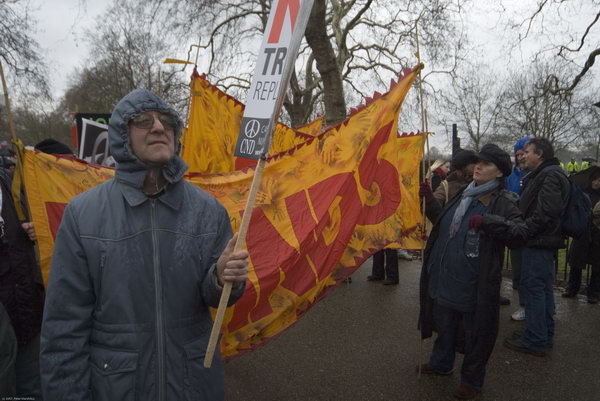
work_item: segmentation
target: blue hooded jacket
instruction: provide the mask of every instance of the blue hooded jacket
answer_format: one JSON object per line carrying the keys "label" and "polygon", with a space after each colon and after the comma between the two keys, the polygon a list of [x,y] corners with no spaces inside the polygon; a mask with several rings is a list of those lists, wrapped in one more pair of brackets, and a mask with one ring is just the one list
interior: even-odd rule
{"label": "blue hooded jacket", "polygon": [[[518,161],[515,156],[515,164],[512,171],[511,175],[507,179],[507,190],[520,194],[521,190],[520,179],[530,171],[529,169],[521,169]],[[514,146],[514,153],[518,152],[516,151],[524,149],[526,143],[532,139],[532,138],[528,136],[518,140]]]}

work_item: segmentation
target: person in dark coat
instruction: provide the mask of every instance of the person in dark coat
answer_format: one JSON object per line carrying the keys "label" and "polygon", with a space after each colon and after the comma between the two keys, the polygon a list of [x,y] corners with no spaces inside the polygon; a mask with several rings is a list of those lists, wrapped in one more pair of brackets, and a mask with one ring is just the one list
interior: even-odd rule
{"label": "person in dark coat", "polygon": [[204,368],[203,363],[212,325],[209,307],[217,307],[226,281],[232,284],[229,306],[243,295],[248,269],[248,251],[234,251],[237,236],[232,236],[230,221],[225,208],[213,197],[182,178],[188,166],[179,156],[183,123],[174,109],[151,91],[136,89],[120,100],[111,115],[108,132],[111,152],[117,162],[115,177],[73,198],[66,207],[55,241],[42,327],[40,363],[44,398],[55,401],[172,400],[218,401],[224,398],[223,368],[218,347],[211,368]]}
{"label": "person in dark coat", "polygon": [[535,137],[526,144],[522,164],[531,170],[522,180],[524,184],[519,206],[523,214],[529,235],[521,251],[522,255],[521,285],[525,296],[526,327],[524,331],[516,331],[502,342],[506,347],[516,351],[542,357],[546,355],[546,350],[553,345],[555,304],[554,297],[554,278],[556,254],[558,249],[565,247],[565,238],[562,232],[561,217],[568,199],[570,188],[569,180],[560,166],[558,159],[554,157],[554,150],[551,143],[545,138]]}
{"label": "person in dark coat", "polygon": [[486,364],[493,350],[498,331],[501,272],[505,246],[521,243],[527,238],[527,231],[517,204],[518,196],[504,189],[505,179],[511,172],[510,156],[495,145],[487,144],[481,148],[471,184],[446,205],[445,209],[427,208],[429,219],[436,222],[427,242],[420,282],[420,304],[419,327],[423,339],[431,337],[434,330],[437,335],[429,362],[419,367],[423,374],[449,375],[454,370],[455,350],[463,351],[465,355],[461,371],[461,384],[453,395],[458,399],[469,399],[474,397],[482,390],[486,369]]}
{"label": "person in dark coat", "polygon": [[12,172],[0,167],[0,302],[5,310],[0,320],[0,366],[6,364],[0,371],[0,396],[37,400],[41,399],[41,389],[39,367],[40,332],[45,292],[40,269],[36,259],[33,240],[35,239],[31,222],[20,222],[11,193]]}
{"label": "person in dark coat", "polygon": [[[568,261],[571,268],[567,287],[562,296],[568,298],[576,297],[580,289],[582,278],[582,271],[587,263],[591,265],[591,275],[589,284],[587,288],[587,297],[588,303],[594,304],[598,303],[600,292],[600,229],[595,225],[590,223],[589,229],[580,239],[573,239],[568,254]],[[589,177],[589,182],[584,190],[590,198],[593,207],[600,201],[600,169],[596,169]]]}

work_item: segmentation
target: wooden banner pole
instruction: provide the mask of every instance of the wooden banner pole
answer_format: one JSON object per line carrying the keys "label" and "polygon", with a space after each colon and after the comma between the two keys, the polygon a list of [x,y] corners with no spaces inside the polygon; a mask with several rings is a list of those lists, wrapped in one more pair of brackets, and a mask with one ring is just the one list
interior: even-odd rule
{"label": "wooden banner pole", "polygon": [[[425,142],[427,149],[429,159],[429,151],[428,134],[425,119],[425,114],[424,97],[422,85],[422,68],[418,71],[419,81],[419,90],[420,104],[422,123],[422,132],[425,136]],[[422,351],[423,345],[423,341],[420,328],[419,329],[419,341],[418,364],[418,378],[421,378]],[[415,31],[417,52],[416,53],[419,65],[421,64],[418,29],[419,18],[415,23]],[[422,210],[423,234],[426,235],[427,231],[427,222],[425,214],[426,202],[425,197],[422,201]],[[423,178],[426,176],[425,158],[423,156],[422,163]],[[424,243],[422,243],[421,250],[421,260],[424,260]]]}
{"label": "wooden banner pole", "polygon": [[17,139],[16,133],[13,121],[8,90],[3,69],[1,61],[0,63],[0,78],[2,82],[6,110],[8,123],[12,138],[14,143],[16,143]]}
{"label": "wooden banner pole", "polygon": [[[262,179],[262,175],[266,162],[266,158],[262,157],[258,161],[242,219],[238,236],[234,251],[235,252],[242,250],[245,244],[245,239],[255,202],[257,193]],[[226,310],[232,287],[232,282],[226,282],[224,285],[217,312],[212,328],[208,345],[204,361],[204,367],[209,368],[211,367],[215,351],[218,344],[218,338]]]}

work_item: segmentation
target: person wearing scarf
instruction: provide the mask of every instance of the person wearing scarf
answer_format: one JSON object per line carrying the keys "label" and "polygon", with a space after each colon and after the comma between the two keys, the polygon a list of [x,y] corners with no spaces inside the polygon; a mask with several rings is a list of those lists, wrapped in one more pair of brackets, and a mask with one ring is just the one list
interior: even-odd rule
{"label": "person wearing scarf", "polygon": [[[457,350],[465,354],[461,370],[460,384],[453,395],[460,399],[471,399],[481,392],[485,376],[485,366],[493,350],[498,331],[501,272],[505,247],[524,243],[527,233],[518,204],[518,196],[505,189],[505,178],[511,174],[511,163],[509,155],[494,144],[487,144],[480,149],[472,181],[464,190],[447,204],[438,216],[428,216],[435,223],[426,246],[420,284],[420,306],[419,327],[423,339],[431,337],[435,328],[437,335],[429,362],[418,367],[423,374],[448,375],[454,371],[455,354]],[[465,243],[469,229],[478,239],[478,256],[465,252]]]}

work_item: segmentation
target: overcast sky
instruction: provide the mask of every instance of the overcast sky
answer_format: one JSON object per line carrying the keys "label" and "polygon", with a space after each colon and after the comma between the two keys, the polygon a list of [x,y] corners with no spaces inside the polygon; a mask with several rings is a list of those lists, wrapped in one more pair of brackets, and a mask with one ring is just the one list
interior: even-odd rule
{"label": "overcast sky", "polygon": [[[93,29],[96,21],[111,2],[107,0],[31,0],[34,17],[38,20],[36,38],[43,51],[48,66],[53,93],[58,99],[63,93],[67,86],[69,76],[76,67],[81,67],[88,56],[87,48],[89,44],[85,41],[86,29]],[[485,61],[497,69],[508,69],[527,64],[529,58],[534,50],[539,48],[539,42],[533,33],[517,48],[509,48],[509,44],[514,44],[518,32],[505,29],[505,24],[510,17],[523,19],[530,14],[537,4],[537,0],[502,0],[501,4],[497,1],[474,1],[464,17],[464,24],[473,44],[479,51],[473,54],[473,58],[485,56]],[[557,41],[564,38],[568,30],[586,26],[590,15],[598,10],[576,10],[575,15],[582,18],[579,23],[569,24],[557,20],[551,32],[545,31],[546,35],[553,34]],[[444,132],[439,132],[433,140],[434,146],[446,147],[446,136]],[[597,35],[589,41],[596,44],[600,40]],[[187,47],[180,52],[187,53]],[[385,88],[373,88],[380,91]],[[175,58],[178,55],[168,55]]]}
{"label": "overcast sky", "polygon": [[44,58],[47,62],[54,96],[61,96],[67,85],[68,75],[72,73],[73,69],[82,65],[87,53],[88,44],[84,41],[85,35],[85,29],[93,29],[94,21],[106,8],[110,2],[105,0],[98,0],[82,2],[78,0],[32,0],[33,15],[38,21],[37,27],[38,31],[35,36],[44,54]]}

